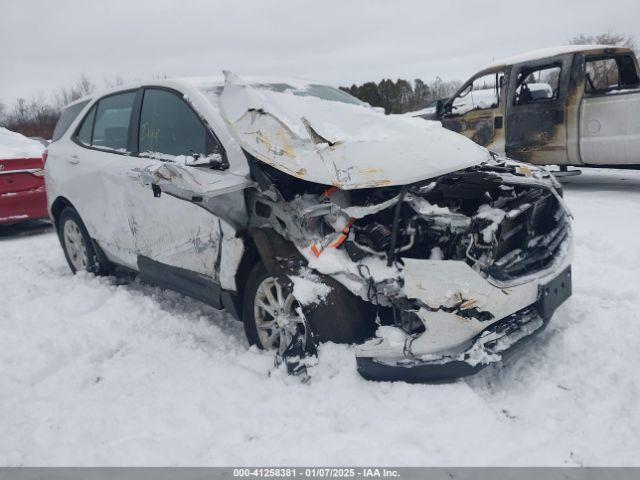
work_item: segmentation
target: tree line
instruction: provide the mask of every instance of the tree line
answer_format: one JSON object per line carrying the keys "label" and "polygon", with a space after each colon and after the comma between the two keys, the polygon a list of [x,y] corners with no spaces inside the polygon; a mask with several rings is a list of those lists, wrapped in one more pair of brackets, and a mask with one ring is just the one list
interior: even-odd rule
{"label": "tree line", "polygon": [[[22,97],[18,98],[8,110],[0,101],[0,126],[19,133],[29,137],[38,137],[50,139],[60,116],[65,107],[70,103],[84,96],[89,95],[97,90],[97,85],[85,75],[81,75],[79,79],[72,85],[55,90],[48,98],[42,95],[33,96],[28,100]],[[113,80],[104,80],[105,88],[113,87],[123,83],[122,77],[117,77]]]}
{"label": "tree line", "polygon": [[402,79],[393,80],[389,79],[384,79],[378,83],[372,82],[367,82],[361,85],[354,84],[349,87],[339,87],[344,91],[373,106],[384,108],[386,114],[396,114],[423,109],[435,100],[446,98],[450,96],[461,86],[461,82],[457,80],[449,81],[443,81],[439,76],[428,84],[420,79],[415,79],[412,85],[408,80]]}

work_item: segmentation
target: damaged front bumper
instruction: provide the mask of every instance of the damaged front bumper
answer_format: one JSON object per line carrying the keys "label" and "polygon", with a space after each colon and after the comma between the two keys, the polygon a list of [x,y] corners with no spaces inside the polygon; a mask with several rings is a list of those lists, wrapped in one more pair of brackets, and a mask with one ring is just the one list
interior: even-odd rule
{"label": "damaged front bumper", "polygon": [[379,358],[368,356],[357,356],[357,370],[366,380],[384,381],[402,381],[413,383],[444,382],[475,374],[490,364],[503,360],[505,354],[541,332],[548,323],[549,319],[543,319],[535,307],[528,307],[490,326],[475,338],[467,349],[457,354],[448,354],[419,357],[404,356],[400,358]]}
{"label": "damaged front bumper", "polygon": [[[474,374],[490,364],[502,361],[509,354],[539,333],[545,328],[554,312],[571,294],[571,251],[567,251],[561,261],[538,278],[522,284],[509,287],[492,285],[487,279],[482,304],[482,312],[501,311],[500,297],[493,297],[497,292],[509,299],[507,304],[517,311],[484,322],[461,316],[461,312],[429,311],[422,309],[416,313],[427,329],[423,332],[411,335],[396,327],[384,327],[379,330],[380,335],[357,347],[356,354],[358,371],[365,379],[381,381],[436,382],[448,381]],[[470,290],[478,290],[478,284],[468,277],[465,283]],[[469,337],[464,341],[460,341],[465,334]],[[455,281],[460,285],[460,276]]]}

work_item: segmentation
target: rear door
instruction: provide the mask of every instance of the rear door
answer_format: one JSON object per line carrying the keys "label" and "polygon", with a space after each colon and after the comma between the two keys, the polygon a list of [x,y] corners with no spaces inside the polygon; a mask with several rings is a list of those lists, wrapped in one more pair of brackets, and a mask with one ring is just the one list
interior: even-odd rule
{"label": "rear door", "polygon": [[565,55],[550,59],[546,59],[514,65],[511,72],[506,107],[506,152],[509,157],[538,164],[565,164],[569,161],[567,156],[566,113],[572,59],[574,55]]}
{"label": "rear door", "polygon": [[632,54],[589,56],[585,58],[585,67],[583,73],[585,80],[579,121],[580,155],[582,162],[589,165],[640,165],[640,89],[639,81],[635,59]]}
{"label": "rear door", "polygon": [[504,154],[505,143],[504,126],[504,95],[505,73],[503,69],[480,73],[468,81],[445,105],[444,115],[441,120],[444,127],[466,136],[475,142],[495,152]]}
{"label": "rear door", "polygon": [[89,110],[66,145],[62,140],[50,153],[61,157],[55,162],[62,164],[66,170],[63,192],[77,209],[91,236],[97,241],[109,258],[121,264],[135,268],[134,230],[127,217],[128,208],[126,190],[128,170],[136,165],[135,158],[130,156],[129,136],[131,119],[138,90],[131,90],[109,95],[98,100]]}

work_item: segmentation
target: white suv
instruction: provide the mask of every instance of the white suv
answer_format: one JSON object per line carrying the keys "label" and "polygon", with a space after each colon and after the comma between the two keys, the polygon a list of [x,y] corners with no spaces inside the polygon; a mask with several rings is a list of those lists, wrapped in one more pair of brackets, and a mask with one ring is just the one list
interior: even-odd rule
{"label": "white suv", "polygon": [[542,329],[553,312],[570,294],[571,230],[559,185],[544,170],[498,157],[460,135],[419,119],[386,115],[338,89],[316,83],[289,79],[241,79],[228,72],[224,78],[186,79],[144,83],[79,100],[67,108],[56,131],[61,136],[49,146],[45,168],[49,210],[71,269],[103,274],[118,266],[138,272],[143,280],[192,296],[242,319],[249,343],[277,351],[284,359],[303,356],[324,341],[355,343],[359,371],[367,378],[419,381],[465,376],[496,360],[514,343]]}

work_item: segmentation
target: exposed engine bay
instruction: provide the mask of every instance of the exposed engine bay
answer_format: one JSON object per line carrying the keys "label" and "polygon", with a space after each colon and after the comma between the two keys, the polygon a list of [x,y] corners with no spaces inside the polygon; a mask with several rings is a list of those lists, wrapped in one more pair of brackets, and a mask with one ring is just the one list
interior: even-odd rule
{"label": "exposed engine bay", "polygon": [[[290,185],[286,185],[287,196],[275,201],[268,194],[255,194],[252,199],[253,225],[260,227],[270,226],[305,250],[305,245],[320,259],[327,248],[342,249],[354,264],[368,257],[380,258],[389,268],[389,273],[402,270],[403,259],[460,260],[484,275],[503,281],[510,281],[548,267],[569,234],[568,212],[562,200],[560,186],[535,179],[529,167],[509,161],[470,168],[442,176],[435,180],[406,186],[345,191],[310,183],[313,193],[304,191],[304,182],[292,179],[299,184],[297,193]],[[261,167],[277,185],[280,172]]]}

